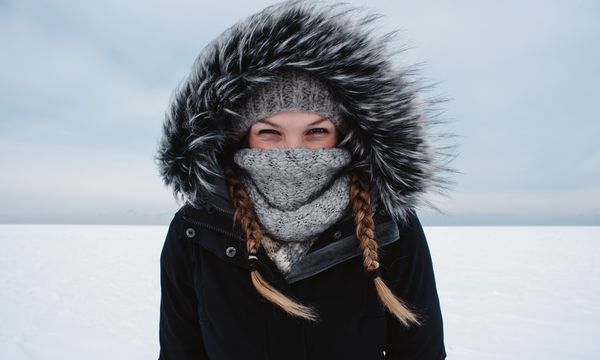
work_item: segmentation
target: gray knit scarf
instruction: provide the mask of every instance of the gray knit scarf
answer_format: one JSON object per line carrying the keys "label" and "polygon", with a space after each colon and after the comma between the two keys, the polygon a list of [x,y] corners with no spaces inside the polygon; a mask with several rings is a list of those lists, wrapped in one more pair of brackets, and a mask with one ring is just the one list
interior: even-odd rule
{"label": "gray knit scarf", "polygon": [[256,149],[244,148],[234,153],[234,162],[243,170],[241,180],[247,190],[265,235],[261,243],[271,258],[283,273],[289,272],[294,264],[302,258],[321,233],[340,219],[349,208],[349,175],[342,171],[351,161],[351,153],[346,148],[326,148],[314,149],[300,148],[278,149]]}

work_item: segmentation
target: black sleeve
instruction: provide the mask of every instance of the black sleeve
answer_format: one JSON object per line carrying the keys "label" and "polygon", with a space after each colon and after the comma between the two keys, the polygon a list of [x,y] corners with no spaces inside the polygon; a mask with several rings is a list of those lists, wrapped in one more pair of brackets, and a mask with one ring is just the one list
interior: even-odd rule
{"label": "black sleeve", "polygon": [[414,211],[408,221],[400,227],[400,240],[393,251],[387,277],[392,281],[389,285],[392,291],[416,311],[421,325],[412,324],[408,329],[388,312],[386,316],[388,327],[386,343],[386,359],[409,360],[438,360],[446,358],[443,331],[443,323],[436,286],[431,256],[424,232],[417,216]]}
{"label": "black sleeve", "polygon": [[160,351],[159,360],[208,359],[204,346],[201,329],[197,314],[197,300],[193,285],[191,260],[193,253],[193,245],[180,235],[182,231],[181,210],[174,217],[170,224],[162,250],[160,260],[161,294],[159,333]]}

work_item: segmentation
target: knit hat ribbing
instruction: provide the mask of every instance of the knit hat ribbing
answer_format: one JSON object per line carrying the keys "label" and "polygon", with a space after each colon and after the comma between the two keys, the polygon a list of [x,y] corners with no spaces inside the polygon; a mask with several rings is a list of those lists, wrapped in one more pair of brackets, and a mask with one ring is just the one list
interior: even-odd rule
{"label": "knit hat ribbing", "polygon": [[293,70],[287,70],[277,74],[273,82],[266,83],[257,89],[238,111],[241,118],[235,122],[234,126],[237,137],[240,138],[245,135],[251,126],[257,121],[282,112],[308,112],[317,113],[326,117],[333,122],[337,129],[342,132],[346,130],[346,125],[338,110],[338,105],[324,82],[305,71]]}

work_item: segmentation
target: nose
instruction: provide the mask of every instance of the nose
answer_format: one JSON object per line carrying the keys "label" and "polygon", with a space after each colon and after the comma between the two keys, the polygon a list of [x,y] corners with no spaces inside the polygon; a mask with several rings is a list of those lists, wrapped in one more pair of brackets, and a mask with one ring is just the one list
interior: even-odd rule
{"label": "nose", "polygon": [[286,137],[285,142],[282,144],[284,148],[294,148],[303,147],[305,146],[304,141],[302,137]]}

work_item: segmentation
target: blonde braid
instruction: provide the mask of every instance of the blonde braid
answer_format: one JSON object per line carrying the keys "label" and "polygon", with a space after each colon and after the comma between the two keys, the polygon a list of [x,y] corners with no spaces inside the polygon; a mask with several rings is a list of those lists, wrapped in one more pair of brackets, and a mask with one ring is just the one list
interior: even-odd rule
{"label": "blonde braid", "polygon": [[262,276],[256,268],[257,254],[263,234],[255,213],[253,207],[251,200],[242,183],[231,168],[225,166],[224,171],[227,179],[230,197],[235,210],[234,217],[234,222],[240,222],[245,233],[251,271],[251,279],[254,286],[259,294],[291,315],[313,321],[317,321],[318,317],[314,309],[304,305],[286,296],[267,282]]}
{"label": "blonde braid", "polygon": [[374,275],[374,283],[379,297],[383,303],[392,314],[407,327],[412,323],[420,325],[416,315],[409,309],[401,299],[396,296],[392,292],[383,281],[379,273],[380,264],[377,250],[378,246],[375,236],[375,226],[373,218],[373,209],[370,202],[369,182],[364,172],[353,172],[351,180],[350,195],[355,215],[356,230],[356,234],[363,256],[363,265],[366,270]]}

